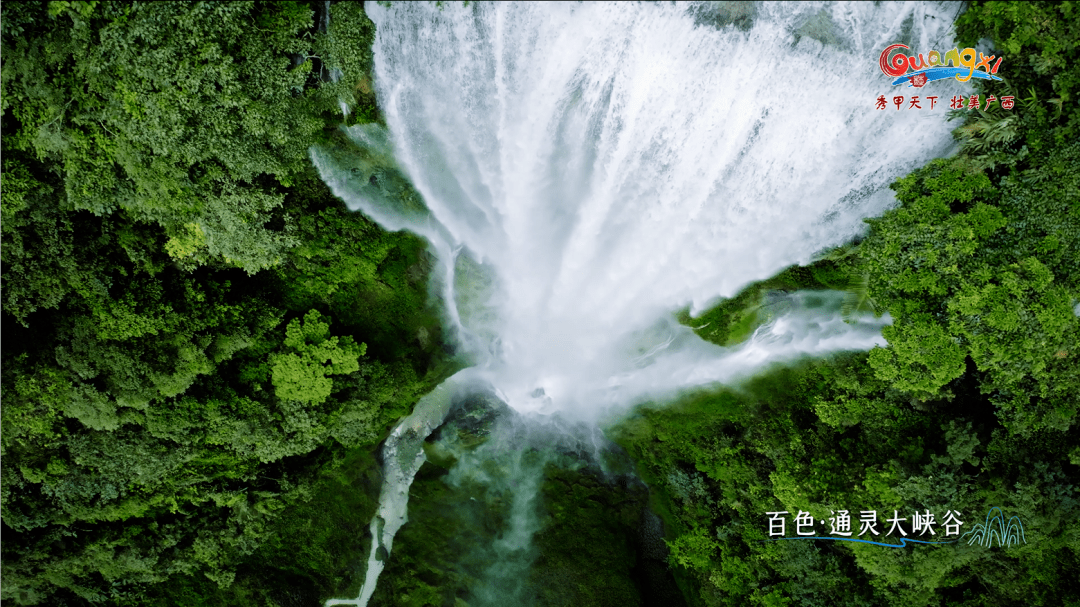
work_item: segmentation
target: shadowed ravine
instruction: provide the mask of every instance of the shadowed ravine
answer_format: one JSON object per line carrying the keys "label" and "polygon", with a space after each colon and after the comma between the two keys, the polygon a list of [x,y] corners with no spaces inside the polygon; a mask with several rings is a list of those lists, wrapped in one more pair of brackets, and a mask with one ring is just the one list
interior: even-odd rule
{"label": "shadowed ravine", "polygon": [[[437,294],[471,366],[423,399],[383,445],[387,465],[378,518],[372,523],[373,544],[363,591],[358,598],[327,603],[366,605],[404,521],[409,485],[425,457],[421,443],[442,423],[453,395],[476,385],[497,395],[517,413],[595,425],[646,399],[669,399],[682,389],[733,381],[771,363],[881,344],[880,328],[889,318],[840,319],[840,294],[794,295],[787,309],[735,349],[707,343],[672,318],[688,304],[698,313],[753,281],[806,261],[862,233],[862,219],[882,213],[894,201],[886,185],[928,159],[948,153],[951,139],[944,111],[878,112],[873,100],[891,90],[877,69],[877,53],[890,42],[909,41],[926,49],[947,40],[955,7],[730,3],[735,8],[710,9],[706,5],[469,5],[395,2],[390,8],[370,6],[376,24],[376,90],[389,132],[376,125],[346,128],[350,148],[313,148],[312,157],[323,178],[347,204],[391,230],[408,230],[427,238],[441,265]],[[528,442],[539,460],[503,470],[513,477],[513,512],[492,548],[520,555],[521,568],[535,527],[535,503],[543,452],[558,440]],[[468,604],[494,606],[517,592],[482,580],[510,580],[506,571],[482,579]],[[496,431],[469,455],[456,458],[450,475],[468,476],[503,438]],[[406,178],[423,199],[403,202],[400,185]],[[941,83],[935,94],[947,99],[958,85]]]}

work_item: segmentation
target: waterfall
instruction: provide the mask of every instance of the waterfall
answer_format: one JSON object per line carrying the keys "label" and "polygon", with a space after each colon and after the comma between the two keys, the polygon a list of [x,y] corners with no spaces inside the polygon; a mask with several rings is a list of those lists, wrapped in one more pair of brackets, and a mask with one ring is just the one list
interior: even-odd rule
{"label": "waterfall", "polygon": [[[647,398],[667,398],[683,388],[735,380],[772,361],[879,345],[883,319],[840,320],[838,294],[794,295],[785,312],[736,349],[706,343],[671,317],[688,304],[695,313],[792,264],[801,263],[864,232],[863,218],[879,215],[894,203],[888,183],[952,149],[946,101],[966,85],[942,81],[923,93],[940,97],[935,110],[875,110],[876,98],[920,91],[895,87],[878,69],[878,53],[894,41],[923,49],[950,46],[957,5],[901,3],[467,3],[398,3],[367,6],[376,26],[375,87],[389,132],[371,124],[346,129],[353,151],[314,148],[311,157],[334,193],[390,230],[412,230],[428,239],[441,262],[438,284],[451,327],[477,363],[472,371],[517,410],[594,420]],[[417,205],[392,197],[389,183],[407,178],[423,200]]]}
{"label": "waterfall", "polygon": [[372,541],[364,582],[357,600],[333,599],[326,602],[326,606],[341,605],[365,606],[374,591],[377,580],[392,549],[394,535],[407,521],[408,491],[416,474],[426,460],[422,446],[424,441],[442,422],[450,410],[454,399],[474,385],[472,370],[466,369],[449,378],[419,400],[413,412],[396,426],[387,439],[381,453],[383,461],[383,480],[377,512],[369,526]]}

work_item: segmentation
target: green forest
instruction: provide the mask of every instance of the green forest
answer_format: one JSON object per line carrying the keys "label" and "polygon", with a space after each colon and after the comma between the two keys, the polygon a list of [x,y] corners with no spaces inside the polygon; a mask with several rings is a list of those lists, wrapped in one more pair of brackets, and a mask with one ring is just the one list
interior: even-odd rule
{"label": "green forest", "polygon": [[[358,1],[330,3],[329,27],[320,26],[323,2],[7,2],[2,6],[2,249],[2,600],[15,605],[315,605],[333,597],[357,595],[380,485],[377,446],[417,400],[463,364],[442,327],[442,306],[429,287],[434,260],[420,237],[384,230],[334,197],[311,164],[308,149],[340,139],[339,125],[382,122],[372,84],[374,26]],[[867,235],[811,265],[790,268],[708,311],[704,339],[729,346],[746,337],[763,293],[804,289],[844,289],[850,310],[890,314],[886,347],[769,369],[740,387],[698,391],[671,403],[646,403],[607,430],[646,486],[613,487],[585,471],[547,470],[542,496],[554,514],[536,540],[542,554],[533,573],[537,605],[647,605],[660,599],[642,588],[641,548],[627,537],[653,512],[662,519],[672,605],[1080,605],[1080,111],[1080,5],[1073,2],[971,2],[956,20],[960,45],[989,40],[1003,59],[1003,82],[978,81],[975,92],[1018,100],[1013,110],[954,110],[958,154],[932,162],[893,183],[898,206],[868,223]],[[1023,520],[1027,543],[1009,547],[915,545],[896,549],[841,542],[768,542],[767,511],[810,511],[817,519],[841,509],[960,511],[970,525],[994,505]],[[418,478],[415,525],[405,527],[373,605],[465,606],[447,550],[456,531],[436,523],[439,499],[449,499],[436,461]]]}

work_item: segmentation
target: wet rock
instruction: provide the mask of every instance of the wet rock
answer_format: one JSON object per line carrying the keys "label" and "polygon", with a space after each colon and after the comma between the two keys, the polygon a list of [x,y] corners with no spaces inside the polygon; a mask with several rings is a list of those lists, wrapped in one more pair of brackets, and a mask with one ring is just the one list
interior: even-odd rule
{"label": "wet rock", "polygon": [[454,404],[444,423],[430,436],[428,442],[440,442],[445,440],[458,441],[464,444],[475,445],[485,440],[490,435],[498,421],[515,413],[505,403],[491,392],[478,392],[467,396]]}
{"label": "wet rock", "polygon": [[641,593],[643,606],[652,606],[677,607],[685,605],[685,601],[676,583],[667,561],[669,549],[664,539],[663,524],[660,518],[650,510],[644,509],[637,535],[639,555],[634,571],[635,580]]}
{"label": "wet rock", "polygon": [[827,10],[822,9],[807,21],[795,31],[795,40],[797,44],[802,43],[804,38],[815,40],[823,45],[830,46],[839,46],[841,42],[838,33],[838,29],[832,20]]}
{"label": "wet rock", "polygon": [[742,31],[748,31],[752,26],[756,10],[754,2],[744,1],[711,1],[702,3],[691,9],[696,24],[712,26],[718,29],[731,25]]}

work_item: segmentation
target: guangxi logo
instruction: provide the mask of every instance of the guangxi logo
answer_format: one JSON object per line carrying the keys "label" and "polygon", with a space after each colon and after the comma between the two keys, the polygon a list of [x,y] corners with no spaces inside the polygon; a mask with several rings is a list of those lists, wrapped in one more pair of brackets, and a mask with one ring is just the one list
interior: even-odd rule
{"label": "guangxi logo", "polygon": [[[934,49],[927,54],[907,55],[902,51],[910,50],[906,44],[896,43],[885,48],[879,56],[879,67],[884,74],[894,79],[891,84],[895,86],[907,82],[909,87],[921,88],[929,82],[951,78],[963,83],[975,78],[987,80],[1002,81],[1002,77],[996,76],[1003,60],[993,55],[988,56],[971,48],[961,50],[957,47],[942,54]],[[948,105],[949,109],[980,109],[980,95],[971,95],[969,100],[959,95],[953,97]],[[928,103],[931,110],[936,108],[938,96],[928,95],[922,99],[917,94],[911,98],[907,109],[923,109],[922,103]],[[992,103],[999,102],[1002,109],[1011,110],[1016,104],[1013,96],[1004,96],[999,100],[993,95],[987,95],[985,109],[989,109]],[[899,111],[907,101],[904,96],[899,95],[892,98],[892,102]],[[884,94],[876,99],[876,109],[883,110],[889,105]]]}
{"label": "guangxi logo", "polygon": [[[879,56],[879,65],[883,73],[896,79],[891,84],[898,85],[907,80],[910,86],[920,88],[928,82],[954,77],[958,82],[968,82],[972,77],[989,80],[1002,80],[996,74],[1003,58],[998,58],[991,68],[991,62],[995,59],[994,55],[987,56],[973,48],[966,48],[962,50],[955,48],[942,55],[936,50],[930,51],[927,58],[921,53],[917,57],[908,56],[901,52],[889,57],[890,52],[898,49],[909,50],[907,45],[898,43],[888,46]],[[980,61],[975,61],[977,54]]]}

